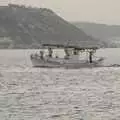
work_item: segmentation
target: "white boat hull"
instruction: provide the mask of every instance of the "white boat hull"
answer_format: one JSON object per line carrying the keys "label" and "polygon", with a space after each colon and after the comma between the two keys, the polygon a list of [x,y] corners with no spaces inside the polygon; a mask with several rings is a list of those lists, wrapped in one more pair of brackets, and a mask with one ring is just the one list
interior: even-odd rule
{"label": "white boat hull", "polygon": [[33,67],[40,67],[55,68],[76,68],[91,67],[98,67],[102,64],[102,60],[99,59],[95,61],[92,62],[94,63],[89,63],[88,61],[82,60],[75,60],[60,58],[47,58],[47,57],[43,59],[42,59],[35,57],[33,58],[31,58],[31,60]]}
{"label": "white boat hull", "polygon": [[33,67],[50,67],[48,68],[56,67],[60,67],[60,64],[58,63],[54,63],[46,61],[39,59],[34,59],[36,58],[32,59],[31,60]]}

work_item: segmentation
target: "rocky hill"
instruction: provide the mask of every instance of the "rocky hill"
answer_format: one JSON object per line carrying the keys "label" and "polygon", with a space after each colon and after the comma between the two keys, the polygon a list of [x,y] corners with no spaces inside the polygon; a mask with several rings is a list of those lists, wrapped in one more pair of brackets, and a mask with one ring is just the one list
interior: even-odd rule
{"label": "rocky hill", "polygon": [[68,42],[69,41],[70,41],[75,44],[81,44],[80,42],[85,45],[100,45],[102,44],[98,41],[87,35],[81,30],[73,25],[64,20],[52,11],[48,9],[44,8],[34,8],[16,5],[10,4],[7,6],[0,6],[0,48],[36,48],[40,47],[40,44],[45,43],[61,43],[63,44]]}
{"label": "rocky hill", "polygon": [[112,25],[100,24],[85,22],[74,22],[73,24],[77,27],[81,29],[87,34],[92,36],[97,39],[101,39],[100,40],[105,42],[106,43],[108,47],[120,47],[120,25]]}

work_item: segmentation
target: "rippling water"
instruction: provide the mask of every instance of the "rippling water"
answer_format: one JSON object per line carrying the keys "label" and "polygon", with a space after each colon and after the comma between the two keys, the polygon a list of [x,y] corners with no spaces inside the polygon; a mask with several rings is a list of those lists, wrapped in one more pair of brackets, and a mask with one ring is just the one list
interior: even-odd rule
{"label": "rippling water", "polygon": [[[81,118],[84,120],[120,120],[120,68],[97,68],[73,70],[55,69],[48,69],[32,68],[31,63],[28,56],[33,51],[29,50],[1,50],[0,53],[0,119],[3,120],[80,120]],[[119,56],[115,57],[114,52],[118,50],[114,49],[113,56],[112,58],[111,50],[106,51],[106,55],[111,60],[106,60],[106,63],[110,63],[119,62]],[[104,55],[102,50],[97,54],[106,56]]]}

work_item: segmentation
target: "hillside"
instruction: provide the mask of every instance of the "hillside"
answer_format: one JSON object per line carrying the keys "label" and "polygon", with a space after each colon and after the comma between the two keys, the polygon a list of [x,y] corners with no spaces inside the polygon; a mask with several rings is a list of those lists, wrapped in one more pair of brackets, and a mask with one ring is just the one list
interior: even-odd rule
{"label": "hillside", "polygon": [[73,45],[73,43],[78,45],[79,44],[83,46],[84,45],[99,45],[102,43],[98,41],[97,41],[91,37],[86,35],[83,31],[71,24],[64,20],[60,17],[58,16],[52,11],[48,9],[44,8],[33,8],[29,7],[21,6],[11,4],[7,6],[0,6],[0,48],[36,48],[40,47],[40,44],[45,43],[58,43],[63,44],[68,42],[69,40]]}
{"label": "hillside", "polygon": [[87,34],[92,36],[97,39],[101,39],[100,40],[105,42],[107,43],[109,47],[120,47],[120,26],[118,25],[112,25],[98,24],[94,23],[80,22],[74,22],[73,24],[77,27],[81,29]]}

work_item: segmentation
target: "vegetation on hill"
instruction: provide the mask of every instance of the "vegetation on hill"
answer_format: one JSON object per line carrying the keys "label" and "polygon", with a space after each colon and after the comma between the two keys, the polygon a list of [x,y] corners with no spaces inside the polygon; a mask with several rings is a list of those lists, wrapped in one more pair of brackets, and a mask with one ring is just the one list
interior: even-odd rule
{"label": "vegetation on hill", "polygon": [[95,23],[81,22],[74,22],[73,24],[77,27],[81,29],[87,34],[93,36],[95,38],[100,40],[106,44],[105,46],[110,47],[120,47],[120,25],[113,25],[99,24]]}
{"label": "vegetation on hill", "polygon": [[95,45],[102,44],[100,43],[91,37],[86,35],[83,31],[71,24],[64,20],[49,9],[43,8],[34,8],[22,6],[11,4],[7,5],[9,6],[0,6],[0,48],[38,48],[43,43],[52,43],[63,44],[68,42],[69,41],[70,41],[75,44],[79,44],[82,46],[80,42],[82,41],[82,45],[84,42],[84,45],[91,45],[89,44]]}

